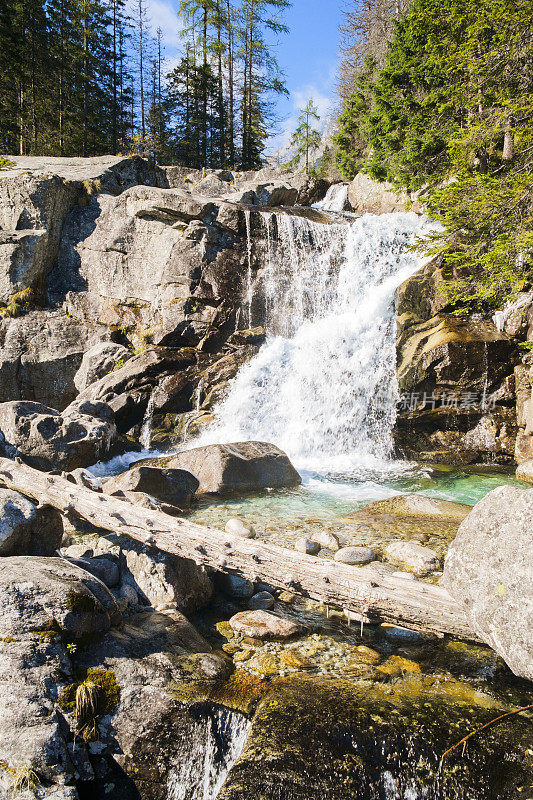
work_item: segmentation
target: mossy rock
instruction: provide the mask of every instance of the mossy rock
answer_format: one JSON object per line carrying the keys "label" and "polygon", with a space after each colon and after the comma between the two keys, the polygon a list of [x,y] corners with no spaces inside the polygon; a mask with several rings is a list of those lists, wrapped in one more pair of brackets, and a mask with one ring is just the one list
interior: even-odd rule
{"label": "mossy rock", "polygon": [[443,678],[436,684],[417,675],[411,675],[402,680],[386,684],[351,683],[299,675],[273,681],[258,707],[244,751],[228,776],[221,795],[226,800],[324,800],[375,800],[380,797],[424,796],[437,800],[516,800],[530,779],[526,752],[530,738],[530,725],[525,719],[513,718],[470,742],[466,751],[450,754],[439,771],[441,754],[470,731],[479,727],[504,711],[495,702],[459,682],[451,681],[447,691],[442,691]]}

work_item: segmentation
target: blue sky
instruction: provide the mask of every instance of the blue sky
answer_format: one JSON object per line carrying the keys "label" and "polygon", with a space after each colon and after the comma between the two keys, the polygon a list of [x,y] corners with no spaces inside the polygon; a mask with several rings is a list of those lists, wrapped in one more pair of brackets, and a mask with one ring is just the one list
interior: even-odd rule
{"label": "blue sky", "polygon": [[[322,116],[327,114],[335,97],[335,77],[338,54],[338,29],[341,18],[342,0],[293,0],[293,6],[284,14],[284,20],[290,28],[289,34],[280,37],[275,52],[279,63],[286,76],[287,87],[290,93],[289,98],[280,98],[277,105],[280,119],[279,131],[272,141],[270,150],[275,150],[287,140],[295,126],[298,110],[312,96]],[[148,7],[154,32],[159,26],[163,30],[165,53],[170,64],[176,59],[180,45],[180,24],[177,14],[178,0],[148,0]]]}

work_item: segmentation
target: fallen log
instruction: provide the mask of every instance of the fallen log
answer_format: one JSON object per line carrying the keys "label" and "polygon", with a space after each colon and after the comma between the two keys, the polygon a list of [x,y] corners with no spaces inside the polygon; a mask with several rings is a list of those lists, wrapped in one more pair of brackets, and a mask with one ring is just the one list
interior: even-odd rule
{"label": "fallen log", "polygon": [[246,539],[159,512],[138,507],[120,498],[98,493],[74,484],[61,477],[42,472],[15,461],[0,458],[0,484],[68,514],[74,514],[100,528],[121,535],[126,535],[140,542],[192,561],[199,565],[264,583],[358,614],[362,614],[374,621],[391,623],[413,629],[443,634],[451,634],[467,640],[477,640],[461,610],[443,587],[378,574],[368,567],[354,567],[331,560],[307,555],[258,540]]}

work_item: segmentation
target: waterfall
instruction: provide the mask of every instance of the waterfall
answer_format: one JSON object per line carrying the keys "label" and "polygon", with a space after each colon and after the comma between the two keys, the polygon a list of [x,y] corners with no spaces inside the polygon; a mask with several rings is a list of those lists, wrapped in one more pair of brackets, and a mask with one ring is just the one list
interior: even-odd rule
{"label": "waterfall", "polygon": [[241,714],[223,709],[211,711],[203,720],[198,721],[194,735],[190,736],[186,744],[180,751],[180,763],[175,766],[167,782],[167,800],[216,800],[230,769],[242,752],[251,724],[249,720]]}
{"label": "waterfall", "polygon": [[341,213],[351,208],[348,197],[349,189],[349,184],[338,183],[330,186],[324,199],[313,206],[317,209],[328,212],[332,212]]}
{"label": "waterfall", "polygon": [[152,428],[154,404],[153,397],[150,396],[144,418],[141,426],[141,430],[139,440],[143,450],[149,450],[150,448],[152,436]]}
{"label": "waterfall", "polygon": [[226,398],[215,410],[217,423],[202,437],[202,443],[259,440],[275,443],[287,452],[298,468],[334,473],[351,473],[364,467],[381,468],[392,453],[392,435],[397,405],[395,292],[398,286],[423,264],[419,256],[409,248],[416,238],[427,230],[429,221],[412,213],[397,213],[378,216],[369,215],[339,223],[325,224],[282,213],[261,214],[267,251],[261,282],[265,298],[267,341],[257,356],[241,369]]}

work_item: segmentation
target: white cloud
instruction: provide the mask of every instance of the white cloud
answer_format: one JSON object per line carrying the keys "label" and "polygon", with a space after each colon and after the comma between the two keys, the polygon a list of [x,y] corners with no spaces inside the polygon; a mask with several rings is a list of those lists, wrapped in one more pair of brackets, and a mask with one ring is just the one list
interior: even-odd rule
{"label": "white cloud", "polygon": [[162,40],[164,45],[172,50],[180,48],[180,34],[183,28],[183,23],[181,19],[178,15],[176,4],[168,0],[148,0],[147,5],[147,11],[154,36],[159,27],[162,31]]}
{"label": "white cloud", "polygon": [[[167,55],[173,56],[181,48],[181,38],[180,34],[183,29],[183,21],[178,14],[178,5],[177,0],[146,0],[146,15],[149,23],[151,35],[155,37],[158,28],[161,28],[162,34],[162,42],[167,51]],[[138,13],[137,4],[136,0],[128,0],[126,7],[135,24],[135,20]]]}

